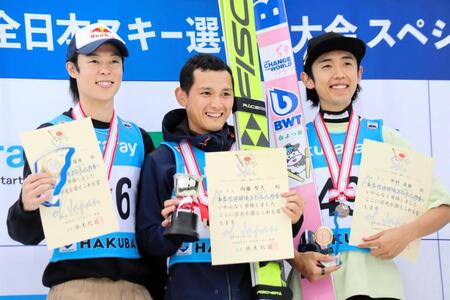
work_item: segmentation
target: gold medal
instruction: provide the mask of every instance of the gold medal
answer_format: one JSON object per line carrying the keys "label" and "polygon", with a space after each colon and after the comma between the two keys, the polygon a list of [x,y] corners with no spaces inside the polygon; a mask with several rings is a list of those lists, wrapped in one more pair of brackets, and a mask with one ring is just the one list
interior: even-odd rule
{"label": "gold medal", "polygon": [[324,248],[329,244],[331,243],[333,239],[333,235],[331,229],[325,226],[322,226],[318,228],[315,233],[315,239],[316,243],[320,245],[323,249]]}
{"label": "gold medal", "polygon": [[54,158],[50,157],[42,162],[41,170],[40,171],[48,174],[55,177],[59,176],[60,171],[61,169],[61,165],[58,159],[53,157]]}

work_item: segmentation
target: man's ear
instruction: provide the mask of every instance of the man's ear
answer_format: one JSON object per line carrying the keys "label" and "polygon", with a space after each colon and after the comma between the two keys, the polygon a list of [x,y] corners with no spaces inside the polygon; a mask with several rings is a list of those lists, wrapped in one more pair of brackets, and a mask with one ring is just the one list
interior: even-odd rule
{"label": "man's ear", "polygon": [[358,71],[358,83],[362,80],[363,68],[360,64]]}
{"label": "man's ear", "polygon": [[301,74],[301,79],[306,88],[310,89],[314,89],[315,87],[314,81],[313,80],[307,73],[303,72]]}
{"label": "man's ear", "polygon": [[75,78],[77,77],[79,73],[74,63],[69,61],[67,62],[66,63],[66,69],[70,77]]}
{"label": "man's ear", "polygon": [[177,87],[175,90],[175,95],[177,100],[180,105],[180,106],[185,107],[187,106],[187,96],[186,92],[180,87]]}

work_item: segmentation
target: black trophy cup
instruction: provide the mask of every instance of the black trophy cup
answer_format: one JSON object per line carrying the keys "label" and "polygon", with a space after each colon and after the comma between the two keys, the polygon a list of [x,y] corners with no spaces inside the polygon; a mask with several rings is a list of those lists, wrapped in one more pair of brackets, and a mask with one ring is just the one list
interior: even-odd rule
{"label": "black trophy cup", "polygon": [[197,176],[186,174],[177,173],[174,177],[175,181],[175,193],[177,197],[182,199],[175,212],[172,213],[171,218],[171,225],[164,230],[164,237],[176,243],[185,242],[194,242],[199,240],[199,234],[197,230],[197,226],[199,217],[194,211],[194,206],[197,201],[198,203],[197,195],[198,197],[198,189],[202,179]]}

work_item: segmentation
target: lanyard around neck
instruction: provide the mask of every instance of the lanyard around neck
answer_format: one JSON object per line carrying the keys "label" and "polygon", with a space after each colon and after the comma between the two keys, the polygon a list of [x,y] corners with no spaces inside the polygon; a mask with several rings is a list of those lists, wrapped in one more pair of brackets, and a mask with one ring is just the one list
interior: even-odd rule
{"label": "lanyard around neck", "polygon": [[[178,144],[178,148],[182,156],[188,174],[194,175],[200,178],[203,178],[196,158],[192,147],[185,139]],[[199,202],[199,206],[202,220],[209,220],[208,207],[208,200],[207,191],[203,179],[199,188],[198,196]],[[229,150],[233,151],[237,149],[236,143],[234,143]]]}
{"label": "lanyard around neck", "polygon": [[[116,150],[118,142],[118,119],[116,115],[114,109],[110,122],[110,126],[108,131],[108,135],[107,139],[103,153],[103,157],[107,171],[108,179],[109,181],[112,168]],[[72,110],[72,118],[75,120],[80,120],[86,117],[79,101],[76,106]]]}
{"label": "lanyard around neck", "polygon": [[346,133],[343,151],[340,164],[338,161],[337,155],[333,146],[329,132],[321,115],[320,114],[315,118],[314,125],[321,144],[333,185],[333,189],[329,189],[329,200],[332,201],[336,200],[340,201],[341,200],[354,199],[355,195],[354,189],[348,186],[352,164],[353,156],[358,135],[360,122],[358,116],[352,112],[350,118]]}

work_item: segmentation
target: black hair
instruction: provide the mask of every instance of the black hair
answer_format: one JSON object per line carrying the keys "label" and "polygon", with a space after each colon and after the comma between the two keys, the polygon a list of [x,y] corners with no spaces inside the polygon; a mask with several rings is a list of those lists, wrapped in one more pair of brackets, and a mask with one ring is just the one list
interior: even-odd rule
{"label": "black hair", "polygon": [[[74,104],[78,103],[79,99],[79,94],[78,87],[76,79],[72,77],[69,74],[69,88],[72,99]],[[75,52],[73,56],[69,59],[66,61],[73,63],[74,67],[75,67],[77,72],[79,72],[78,59],[79,53]],[[118,51],[118,56],[119,54],[122,60],[123,70],[124,68],[124,57],[120,51]]]}
{"label": "black hair", "polygon": [[195,70],[199,69],[203,71],[209,71],[207,70],[218,71],[226,71],[230,74],[233,86],[234,86],[234,83],[231,68],[221,59],[213,55],[209,54],[200,53],[193,56],[185,63],[180,72],[179,80],[181,89],[189,95],[190,90],[194,83],[194,76],[193,74]]}
{"label": "black hair", "polygon": [[[315,88],[311,89],[306,88],[306,96],[307,100],[311,101],[313,107],[317,107],[319,105],[320,101],[319,97]],[[361,86],[358,83],[355,91],[351,99],[351,103],[353,103],[357,98],[361,90]],[[314,82],[314,77],[312,72],[312,68],[307,68],[306,70],[305,68],[305,72]],[[357,64],[357,69],[359,70],[360,65],[360,61],[358,61]]]}
{"label": "black hair", "polygon": [[[78,103],[79,99],[79,95],[77,82],[75,78],[74,78],[69,75],[69,83],[70,83],[69,87],[73,102],[74,102],[74,104]],[[79,72],[78,59],[79,54],[77,53],[76,53],[67,61],[73,63],[74,67],[76,68],[77,72]]]}

